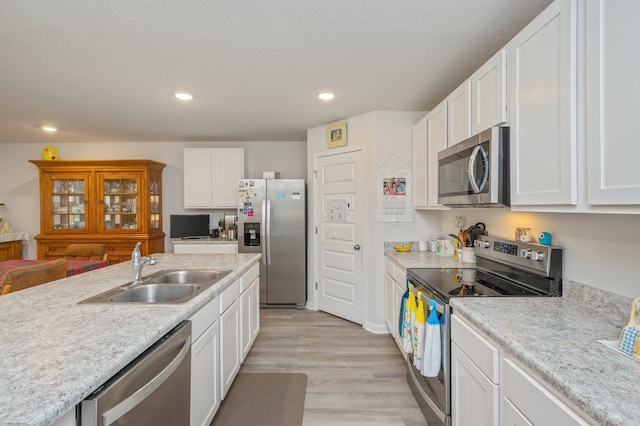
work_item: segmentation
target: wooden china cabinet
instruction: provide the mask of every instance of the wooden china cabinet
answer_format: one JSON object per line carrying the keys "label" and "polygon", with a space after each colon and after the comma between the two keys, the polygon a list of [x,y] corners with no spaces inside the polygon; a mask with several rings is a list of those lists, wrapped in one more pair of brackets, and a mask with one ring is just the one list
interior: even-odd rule
{"label": "wooden china cabinet", "polygon": [[52,160],[28,160],[39,168],[40,196],[40,234],[34,237],[37,241],[37,259],[54,259],[63,257],[66,247],[73,243],[105,243],[108,249],[108,259],[112,264],[129,260],[136,242],[142,241],[140,249],[143,255],[164,252],[164,233],[162,229],[162,170],[167,165],[151,160]]}

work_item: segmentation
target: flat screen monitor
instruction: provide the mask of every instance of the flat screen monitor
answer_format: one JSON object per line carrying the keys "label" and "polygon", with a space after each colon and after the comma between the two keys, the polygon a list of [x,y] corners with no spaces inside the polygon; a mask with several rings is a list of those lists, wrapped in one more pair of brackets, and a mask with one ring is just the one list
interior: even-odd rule
{"label": "flat screen monitor", "polygon": [[203,214],[201,215],[170,215],[170,234],[171,238],[200,237],[208,237],[210,232],[209,229],[209,214]]}

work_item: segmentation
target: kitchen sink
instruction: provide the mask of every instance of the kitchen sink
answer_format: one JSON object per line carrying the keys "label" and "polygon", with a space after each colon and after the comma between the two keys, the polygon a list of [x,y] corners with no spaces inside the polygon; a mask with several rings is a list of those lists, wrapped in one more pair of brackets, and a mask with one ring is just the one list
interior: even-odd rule
{"label": "kitchen sink", "polygon": [[178,301],[192,295],[196,294],[201,287],[196,284],[150,284],[146,285],[140,285],[121,292],[111,297],[109,301],[117,303],[169,303]]}
{"label": "kitchen sink", "polygon": [[172,269],[174,270],[161,270],[143,278],[140,284],[131,287],[129,283],[114,288],[102,293],[79,302],[81,304],[137,303],[144,304],[172,304],[185,303],[212,286],[232,270]]}
{"label": "kitchen sink", "polygon": [[229,270],[168,270],[156,276],[154,274],[142,280],[144,284],[149,283],[159,284],[172,283],[181,284],[190,283],[194,284],[212,281],[213,280],[217,281],[220,278],[228,274]]}

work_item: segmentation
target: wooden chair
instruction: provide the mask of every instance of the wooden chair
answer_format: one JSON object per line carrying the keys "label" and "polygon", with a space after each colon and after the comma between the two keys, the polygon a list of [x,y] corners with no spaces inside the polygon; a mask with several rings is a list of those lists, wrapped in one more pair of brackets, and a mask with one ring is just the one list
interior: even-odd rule
{"label": "wooden chair", "polygon": [[105,244],[91,243],[79,243],[77,244],[69,244],[65,250],[64,258],[70,260],[107,260],[107,248]]}
{"label": "wooden chair", "polygon": [[3,293],[5,287],[9,286],[10,292],[13,292],[67,277],[67,267],[68,263],[66,259],[59,259],[49,262],[16,268],[8,271],[0,284],[3,286]]}

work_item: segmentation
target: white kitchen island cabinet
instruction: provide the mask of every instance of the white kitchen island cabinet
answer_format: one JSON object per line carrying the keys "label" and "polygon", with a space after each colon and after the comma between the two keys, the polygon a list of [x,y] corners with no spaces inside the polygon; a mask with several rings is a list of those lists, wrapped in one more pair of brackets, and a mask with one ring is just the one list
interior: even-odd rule
{"label": "white kitchen island cabinet", "polygon": [[511,206],[534,205],[575,205],[577,201],[577,103],[576,99],[577,81],[576,71],[577,61],[577,0],[556,0],[509,42],[510,102],[510,126]]}
{"label": "white kitchen island cabinet", "polygon": [[257,264],[244,274],[240,281],[240,297],[241,325],[242,360],[243,362],[255,340],[259,332],[260,326],[259,318],[260,312],[259,289],[259,264]]}
{"label": "white kitchen island cabinet", "polygon": [[219,304],[217,296],[197,312],[190,319],[192,323],[191,372],[191,411],[190,422],[191,426],[204,426],[210,424],[220,404],[221,399],[220,392],[220,382],[219,377],[220,373],[219,360],[220,343],[219,336]]}
{"label": "white kitchen island cabinet", "polygon": [[228,208],[237,209],[237,183],[238,179],[244,178],[244,148],[185,148],[183,152],[184,180],[184,208],[206,208],[221,209]]}
{"label": "white kitchen island cabinet", "polygon": [[226,395],[239,370],[241,363],[241,331],[240,308],[240,281],[236,280],[233,284],[223,291],[220,297],[220,339],[221,343],[220,354],[221,373],[220,375],[221,395],[223,400]]}

